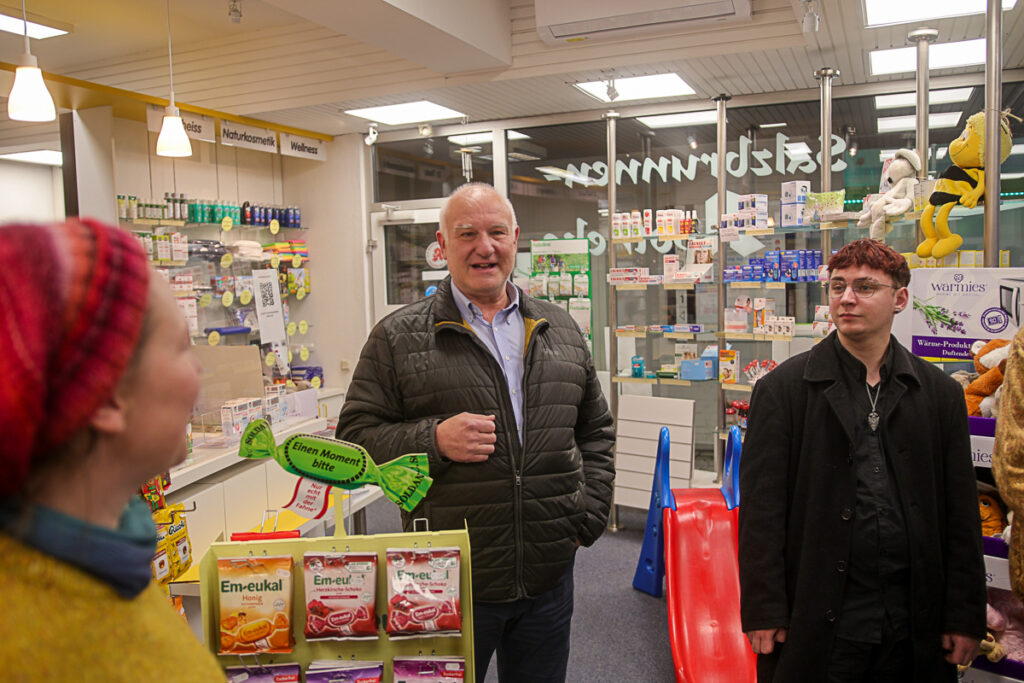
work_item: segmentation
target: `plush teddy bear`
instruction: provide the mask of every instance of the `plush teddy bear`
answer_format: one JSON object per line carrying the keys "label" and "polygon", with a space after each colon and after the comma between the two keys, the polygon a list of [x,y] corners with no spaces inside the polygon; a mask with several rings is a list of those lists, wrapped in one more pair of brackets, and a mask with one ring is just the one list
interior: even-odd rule
{"label": "plush teddy bear", "polygon": [[1003,381],[1003,373],[1010,348],[1010,340],[1000,339],[993,339],[988,341],[978,340],[971,347],[975,368],[980,375],[966,387],[964,392],[969,416],[995,417],[998,410],[998,392]]}
{"label": "plush teddy bear", "polygon": [[892,231],[892,219],[913,209],[915,189],[918,182],[916,176],[921,168],[920,156],[913,150],[903,148],[898,150],[885,168],[885,180],[890,187],[884,194],[878,197],[861,212],[857,226],[864,228],[870,226],[869,237],[884,242],[885,235]]}
{"label": "plush teddy bear", "polygon": [[1007,658],[1020,662],[1024,662],[1024,606],[1018,598],[1010,591],[993,588],[987,588],[987,599],[989,607],[987,614],[988,629],[993,633],[995,640],[1005,650]]}
{"label": "plush teddy bear", "polygon": [[[922,214],[920,223],[926,239],[918,245],[916,250],[919,257],[941,259],[957,250],[964,241],[961,236],[951,233],[948,224],[948,216],[952,209],[959,204],[967,208],[974,208],[984,193],[986,161],[985,156],[985,112],[979,112],[969,117],[961,136],[949,144],[949,156],[954,165],[942,172],[929,199],[929,203]],[[987,160],[994,166],[1001,164],[1011,154],[1012,140],[1007,111],[1000,114],[1000,160]]]}

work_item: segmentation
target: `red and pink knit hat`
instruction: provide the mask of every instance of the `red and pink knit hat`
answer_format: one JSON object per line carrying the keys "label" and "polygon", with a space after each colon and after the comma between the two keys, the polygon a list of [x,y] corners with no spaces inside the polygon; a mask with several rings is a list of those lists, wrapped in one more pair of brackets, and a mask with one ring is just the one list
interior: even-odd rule
{"label": "red and pink knit hat", "polygon": [[149,270],[143,248],[130,233],[86,218],[49,226],[16,224],[0,226],[0,471],[0,495],[17,494],[26,482],[34,458],[59,447],[86,425],[99,406],[110,397],[132,356],[139,338],[148,299]]}

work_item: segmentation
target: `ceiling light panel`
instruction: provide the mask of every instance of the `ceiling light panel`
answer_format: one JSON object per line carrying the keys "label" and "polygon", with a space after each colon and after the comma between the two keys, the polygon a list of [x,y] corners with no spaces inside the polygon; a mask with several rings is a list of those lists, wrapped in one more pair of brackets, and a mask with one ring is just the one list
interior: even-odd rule
{"label": "ceiling light panel", "polygon": [[[447,137],[448,142],[459,145],[467,145],[490,144],[493,142],[492,132],[483,132],[481,133],[473,133],[456,135]],[[509,130],[507,133],[507,140],[512,140],[529,139],[529,136],[514,130]]]}
{"label": "ceiling light panel", "polygon": [[[644,76],[613,79],[614,87],[618,94],[613,100],[617,102],[621,101],[685,96],[695,94],[694,89],[675,73],[669,73]],[[608,102],[612,101],[608,94],[608,80],[579,83],[574,83],[573,86],[599,101]]]}
{"label": "ceiling light panel", "polygon": [[[906,131],[916,130],[916,116],[910,115],[908,116],[886,117],[877,119],[877,129],[879,133]],[[949,112],[945,113],[929,113],[929,129],[935,129],[956,127],[963,116],[963,112]]]}
{"label": "ceiling light panel", "polygon": [[760,124],[759,123],[757,127],[761,129],[772,128],[780,128],[789,125],[785,122],[776,122],[774,123]]}
{"label": "ceiling light panel", "polygon": [[58,166],[62,166],[62,153],[58,151],[48,150],[34,150],[29,151],[5,154],[0,155],[0,160],[5,160],[47,165]]}
{"label": "ceiling light panel", "polygon": [[689,126],[716,124],[718,115],[716,110],[703,110],[699,111],[655,116],[639,117],[636,120],[651,128],[665,128]]}
{"label": "ceiling light panel", "polygon": [[[932,19],[937,19],[985,13],[987,4],[985,0],[863,0],[864,14],[867,27],[926,21]],[[1016,5],[1016,0],[1002,0],[1003,11],[1011,9]]]}
{"label": "ceiling light panel", "polygon": [[[68,31],[38,23],[31,21],[27,21],[28,34],[31,39],[38,40],[67,34]],[[0,31],[12,33],[23,37],[25,30],[25,25],[21,17],[15,17],[4,14],[0,14]]]}
{"label": "ceiling light panel", "polygon": [[[986,50],[984,37],[979,39],[946,43],[935,43],[929,47],[929,70],[963,67],[985,63]],[[869,53],[870,70],[872,76],[916,72],[917,64],[917,47],[906,47],[873,51]]]}
{"label": "ceiling light panel", "polygon": [[415,101],[401,104],[357,109],[344,111],[346,114],[366,119],[387,125],[400,125],[423,122],[462,118],[465,114],[428,101]]}
{"label": "ceiling light panel", "polygon": [[[969,100],[975,88],[969,87],[929,91],[929,105],[957,103]],[[916,93],[912,92],[875,96],[875,110],[904,107],[911,107],[916,106]]]}

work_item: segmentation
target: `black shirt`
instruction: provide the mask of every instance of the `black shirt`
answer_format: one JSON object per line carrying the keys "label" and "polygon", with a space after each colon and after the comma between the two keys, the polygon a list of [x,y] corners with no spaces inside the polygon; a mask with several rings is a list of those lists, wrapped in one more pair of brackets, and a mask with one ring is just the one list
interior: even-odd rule
{"label": "black shirt", "polygon": [[[883,632],[897,640],[909,636],[909,560],[906,528],[897,491],[883,447],[886,417],[893,407],[886,399],[893,393],[888,390],[893,352],[891,346],[881,366],[879,383],[868,391],[865,366],[843,347],[837,336],[834,342],[848,393],[853,399],[845,405],[855,429],[851,449],[856,479],[856,504],[847,579],[837,633],[839,637],[869,643],[881,643]],[[872,431],[867,420],[872,409],[871,398],[877,393],[875,409],[880,417],[878,431]]]}

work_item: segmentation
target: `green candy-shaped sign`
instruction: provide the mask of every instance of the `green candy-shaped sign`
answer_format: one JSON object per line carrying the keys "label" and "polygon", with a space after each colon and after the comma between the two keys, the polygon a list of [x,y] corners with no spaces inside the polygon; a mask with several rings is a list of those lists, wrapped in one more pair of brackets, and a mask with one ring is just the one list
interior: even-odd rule
{"label": "green candy-shaped sign", "polygon": [[297,434],[289,437],[278,447],[267,420],[260,419],[249,423],[242,436],[239,452],[240,457],[251,459],[274,458],[287,472],[325,484],[346,489],[355,489],[368,484],[379,485],[387,498],[410,512],[422,501],[433,481],[429,474],[429,465],[426,454],[407,454],[378,466],[362,446],[338,440],[306,434]]}

